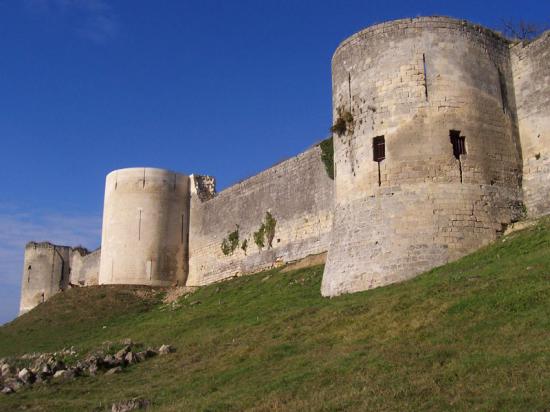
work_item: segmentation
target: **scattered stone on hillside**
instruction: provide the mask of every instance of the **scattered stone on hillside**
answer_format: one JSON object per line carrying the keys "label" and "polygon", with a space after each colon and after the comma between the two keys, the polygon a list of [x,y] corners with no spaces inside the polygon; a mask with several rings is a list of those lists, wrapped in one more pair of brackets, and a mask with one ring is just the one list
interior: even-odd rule
{"label": "scattered stone on hillside", "polygon": [[134,344],[134,343],[131,338],[126,338],[121,341],[122,344],[126,346],[133,346]]}
{"label": "scattered stone on hillside", "polygon": [[146,351],[143,351],[135,353],[135,356],[136,362],[142,362],[146,360],[147,358]]}
{"label": "scattered stone on hillside", "polygon": [[188,304],[191,306],[197,305],[201,304],[201,301],[200,300],[196,300],[198,301],[193,301]]}
{"label": "scattered stone on hillside", "polygon": [[29,369],[25,368],[24,368],[18,373],[18,377],[24,384],[29,385],[35,382],[35,376]]}
{"label": "scattered stone on hillside", "polygon": [[107,367],[117,366],[117,362],[115,358],[111,355],[106,355],[103,359],[102,363]]}
{"label": "scattered stone on hillside", "polygon": [[195,292],[199,288],[195,287],[182,286],[184,287],[174,287],[167,290],[165,295],[163,299],[163,304],[173,304],[182,297],[186,297]]}
{"label": "scattered stone on hillside", "polygon": [[58,370],[53,376],[54,379],[62,379],[64,380],[73,378],[75,375],[75,374],[72,370],[68,370],[66,369],[64,370]]}
{"label": "scattered stone on hillside", "polygon": [[123,370],[121,366],[117,366],[115,367],[110,369],[104,374],[107,375],[111,375],[119,373]]}
{"label": "scattered stone on hillside", "polygon": [[133,410],[142,409],[146,409],[150,405],[150,401],[148,400],[137,398],[133,399],[119,402],[113,404],[111,410],[113,412],[128,412]]}
{"label": "scattered stone on hillside", "polygon": [[124,359],[128,364],[131,364],[139,362],[139,361],[136,356],[132,351],[131,351],[127,353]]}
{"label": "scattered stone on hillside", "polygon": [[[110,354],[106,355],[104,350],[95,351],[80,359],[76,358],[77,352],[72,348],[52,353],[38,353],[26,354],[18,358],[0,358],[0,392],[6,394],[18,391],[22,387],[45,383],[52,379],[59,381],[67,380],[81,376],[95,376],[102,370],[107,375],[123,372],[123,367],[144,361],[159,354],[156,350],[149,348],[139,352],[133,352],[133,347],[143,345],[134,343],[128,339],[124,341],[125,346],[114,355]],[[174,348],[170,345],[165,344],[158,349],[162,355],[173,352]],[[58,358],[67,356],[74,356],[69,366]],[[7,362],[13,362],[19,365],[21,369],[13,367]],[[108,342],[110,351],[113,347]]]}
{"label": "scattered stone on hillside", "polygon": [[128,352],[130,352],[131,349],[130,346],[125,346],[124,348],[118,351],[115,355],[115,359],[119,360],[123,360]]}
{"label": "scattered stone on hillside", "polygon": [[4,387],[1,391],[1,393],[6,394],[11,394],[15,392],[11,387],[5,386],[7,387]]}
{"label": "scattered stone on hillside", "polygon": [[34,384],[40,384],[46,382],[50,376],[41,372],[38,372],[35,376],[35,380]]}
{"label": "scattered stone on hillside", "polygon": [[88,368],[88,372],[90,376],[95,376],[97,373],[99,368],[98,368],[97,364],[91,364]]}
{"label": "scattered stone on hillside", "polygon": [[5,363],[1,365],[1,376],[4,377],[8,377],[12,375],[13,371],[13,369],[9,364]]}
{"label": "scattered stone on hillside", "polygon": [[173,350],[176,350],[170,345],[164,344],[159,348],[158,353],[161,355],[165,355],[175,351]]}
{"label": "scattered stone on hillside", "polygon": [[17,379],[15,378],[8,378],[4,380],[4,383],[5,387],[9,387],[10,388],[14,391],[16,391],[23,387],[23,383]]}
{"label": "scattered stone on hillside", "polygon": [[56,359],[52,357],[52,358],[49,359],[47,363],[54,374],[58,371],[65,370],[66,368],[65,363],[60,360]]}

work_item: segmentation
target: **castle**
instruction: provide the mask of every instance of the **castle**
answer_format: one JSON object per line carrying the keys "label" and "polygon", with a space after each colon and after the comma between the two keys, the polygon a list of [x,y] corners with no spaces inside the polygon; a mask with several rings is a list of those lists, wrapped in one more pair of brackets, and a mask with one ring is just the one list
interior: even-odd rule
{"label": "castle", "polygon": [[25,312],[66,287],[99,284],[179,285],[200,286],[316,255],[327,254],[321,294],[331,296],[369,289],[406,279],[458,258],[494,241],[510,223],[526,217],[537,217],[550,212],[550,31],[531,42],[511,41],[490,30],[465,21],[441,17],[423,17],[378,24],[351,36],[338,47],[332,60],[334,133],[333,138],[231,187],[217,194],[213,177],[186,175],[159,169],[136,168],[113,171],[106,180],[101,251],[32,242],[26,245],[20,311]]}

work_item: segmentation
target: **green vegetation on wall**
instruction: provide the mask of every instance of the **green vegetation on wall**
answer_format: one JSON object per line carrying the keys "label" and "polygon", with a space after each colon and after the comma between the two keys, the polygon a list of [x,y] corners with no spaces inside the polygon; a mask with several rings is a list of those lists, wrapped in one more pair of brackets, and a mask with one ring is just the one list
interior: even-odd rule
{"label": "green vegetation on wall", "polygon": [[337,110],[337,118],[335,122],[331,128],[331,132],[335,133],[339,136],[343,135],[349,131],[353,131],[354,121],[353,115],[348,111],[342,107],[338,107]]}
{"label": "green vegetation on wall", "polygon": [[255,243],[260,250],[265,246],[264,238],[265,232],[265,227],[263,223],[262,223],[260,227],[257,231],[253,233],[253,236]]}
{"label": "green vegetation on wall", "polygon": [[264,220],[257,231],[253,233],[253,237],[256,244],[260,250],[267,244],[267,248],[270,249],[274,238],[276,225],[277,221],[268,210],[265,215]]}
{"label": "green vegetation on wall", "polygon": [[331,137],[324,140],[319,144],[321,151],[321,159],[324,164],[327,174],[330,179],[334,180],[334,157],[333,138]]}
{"label": "green vegetation on wall", "polygon": [[221,249],[224,255],[229,256],[227,255],[232,255],[234,251],[235,251],[239,244],[239,227],[240,226],[236,225],[236,229],[232,232],[228,233],[228,236],[222,240],[221,247]]}

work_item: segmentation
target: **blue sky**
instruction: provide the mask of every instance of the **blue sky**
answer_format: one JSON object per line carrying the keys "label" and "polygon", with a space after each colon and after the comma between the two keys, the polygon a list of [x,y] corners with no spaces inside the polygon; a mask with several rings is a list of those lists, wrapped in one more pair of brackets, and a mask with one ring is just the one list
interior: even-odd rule
{"label": "blue sky", "polygon": [[63,244],[82,244],[91,248],[99,247],[104,176],[113,169],[135,166],[163,167],[186,173],[214,174],[220,189],[300,152],[326,136],[331,122],[331,56],[338,43],[360,29],[378,22],[420,15],[446,15],[468,19],[498,30],[503,19],[523,19],[544,24],[550,23],[550,4],[549,0],[499,1],[410,1],[294,0],[264,1],[41,0],[0,0],[0,179],[0,324],[13,318],[17,312],[24,243],[29,240],[49,240]]}

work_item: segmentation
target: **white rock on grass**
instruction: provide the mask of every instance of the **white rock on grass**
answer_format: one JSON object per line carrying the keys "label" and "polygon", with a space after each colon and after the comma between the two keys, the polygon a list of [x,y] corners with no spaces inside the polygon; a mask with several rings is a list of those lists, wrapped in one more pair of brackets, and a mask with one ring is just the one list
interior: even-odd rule
{"label": "white rock on grass", "polygon": [[158,352],[160,355],[164,355],[174,352],[174,348],[170,345],[163,344],[159,349]]}

